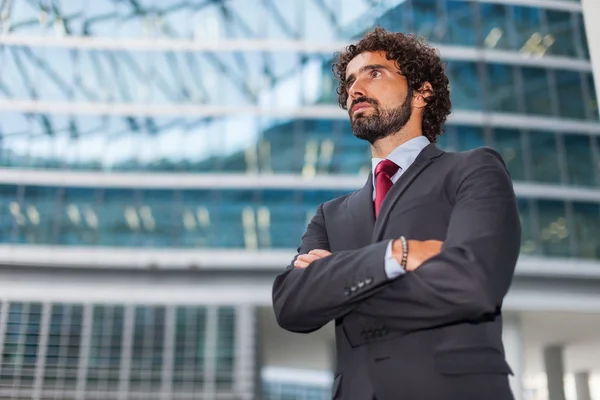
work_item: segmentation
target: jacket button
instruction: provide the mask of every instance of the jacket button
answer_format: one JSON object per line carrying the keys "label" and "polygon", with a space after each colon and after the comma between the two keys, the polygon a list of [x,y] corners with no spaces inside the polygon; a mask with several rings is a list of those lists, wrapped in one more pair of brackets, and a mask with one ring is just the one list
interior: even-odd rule
{"label": "jacket button", "polygon": [[365,286],[365,282],[363,281],[359,281],[357,284],[358,288],[361,288]]}
{"label": "jacket button", "polygon": [[347,288],[345,288],[344,293],[346,296],[349,296],[351,293],[349,289]]}
{"label": "jacket button", "polygon": [[350,291],[353,292],[354,292],[358,289],[356,285],[352,285],[350,288]]}
{"label": "jacket button", "polygon": [[364,283],[368,285],[370,284],[374,281],[373,280],[371,277],[367,277],[364,282],[366,282]]}

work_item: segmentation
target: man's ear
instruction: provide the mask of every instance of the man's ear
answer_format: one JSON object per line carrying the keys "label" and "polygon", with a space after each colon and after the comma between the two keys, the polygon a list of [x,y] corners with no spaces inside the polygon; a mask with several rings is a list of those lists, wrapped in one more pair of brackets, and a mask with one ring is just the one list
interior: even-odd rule
{"label": "man's ear", "polygon": [[433,95],[433,90],[432,85],[428,82],[424,82],[421,88],[414,93],[414,100],[413,105],[417,108],[424,108],[428,103],[427,99]]}

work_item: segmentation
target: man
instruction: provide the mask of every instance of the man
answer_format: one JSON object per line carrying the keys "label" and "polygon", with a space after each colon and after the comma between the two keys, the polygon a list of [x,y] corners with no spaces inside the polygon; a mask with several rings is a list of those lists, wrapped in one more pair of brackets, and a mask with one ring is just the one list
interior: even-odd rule
{"label": "man", "polygon": [[413,36],[387,32],[378,28],[340,54],[334,68],[339,84],[339,105],[348,110],[354,135],[371,143],[374,169],[363,189],[321,204],[303,236],[296,258],[274,282],[273,301],[278,324],[289,331],[309,333],[335,319],[337,366],[332,398],[348,400],[504,400],[513,398],[508,383],[509,367],[506,362],[501,337],[501,306],[511,282],[520,246],[520,223],[512,184],[504,163],[495,151],[485,148],[459,153],[442,152],[434,143],[451,108],[447,78],[437,52]]}

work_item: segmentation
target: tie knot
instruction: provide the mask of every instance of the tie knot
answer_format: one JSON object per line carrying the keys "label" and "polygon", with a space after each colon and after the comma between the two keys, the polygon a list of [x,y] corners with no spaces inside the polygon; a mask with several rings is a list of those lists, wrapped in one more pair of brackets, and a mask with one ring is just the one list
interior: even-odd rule
{"label": "tie knot", "polygon": [[382,160],[377,166],[375,170],[375,176],[377,176],[381,173],[383,172],[387,174],[390,178],[398,171],[400,167],[392,161],[387,159]]}

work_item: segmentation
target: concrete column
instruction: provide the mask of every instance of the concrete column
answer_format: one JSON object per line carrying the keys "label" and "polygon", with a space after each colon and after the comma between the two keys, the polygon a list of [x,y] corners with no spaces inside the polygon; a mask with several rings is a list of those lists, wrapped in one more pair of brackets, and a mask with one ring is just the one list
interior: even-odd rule
{"label": "concrete column", "polygon": [[563,350],[562,346],[557,345],[544,348],[544,361],[547,378],[548,400],[566,400],[564,386],[564,373]]}
{"label": "concrete column", "polygon": [[597,19],[600,14],[600,1],[596,0],[581,0],[583,10],[583,14],[586,27],[587,38],[589,49],[590,57],[594,74],[595,83],[597,96],[600,96],[600,23],[599,25]]}
{"label": "concrete column", "polygon": [[504,315],[503,324],[503,340],[507,362],[508,362],[515,376],[510,376],[509,380],[515,400],[523,400],[523,384],[524,362],[524,350],[522,329],[519,315],[515,314]]}
{"label": "concrete column", "polygon": [[576,400],[592,400],[589,382],[589,372],[585,371],[580,371],[575,374],[575,378]]}

